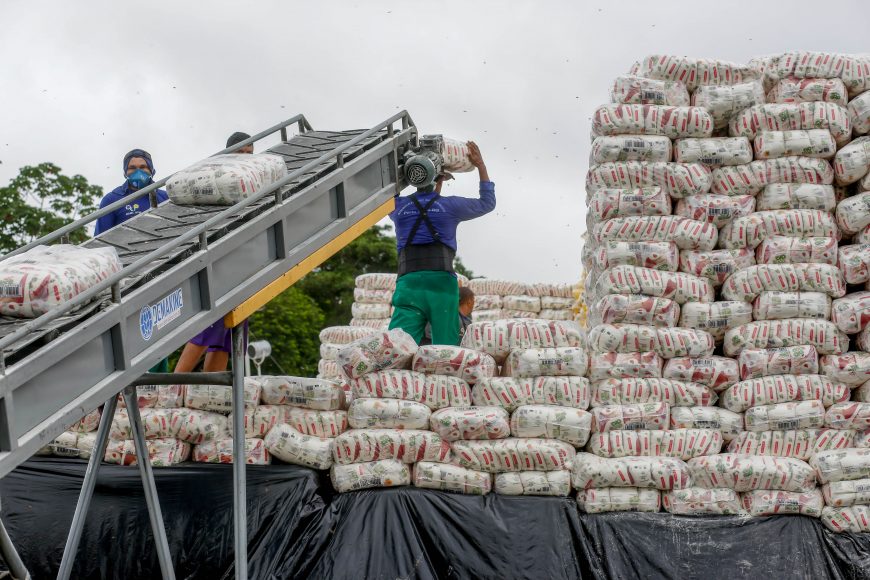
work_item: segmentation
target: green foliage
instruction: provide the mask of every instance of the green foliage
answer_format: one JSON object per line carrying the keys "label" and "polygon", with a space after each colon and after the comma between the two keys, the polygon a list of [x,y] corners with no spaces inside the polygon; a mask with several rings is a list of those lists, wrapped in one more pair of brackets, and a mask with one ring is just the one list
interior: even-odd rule
{"label": "green foliage", "polygon": [[[7,186],[0,188],[0,253],[8,252],[96,210],[102,191],[100,187],[92,185],[81,175],[67,176],[62,174],[60,167],[51,163],[42,163],[36,166],[26,166],[21,168],[18,176],[12,179]],[[83,228],[70,234],[70,243],[81,243],[90,237]]]}
{"label": "green foliage", "polygon": [[468,268],[464,264],[459,256],[457,256],[454,261],[454,268],[457,273],[462,275],[470,279],[474,278],[475,274]]}
{"label": "green foliage", "polygon": [[250,320],[250,330],[253,338],[269,341],[272,346],[272,358],[265,361],[262,369],[265,374],[287,374],[297,376],[316,376],[319,357],[319,332],[324,326],[324,314],[316,302],[299,288],[295,286],[285,291],[252,316]]}

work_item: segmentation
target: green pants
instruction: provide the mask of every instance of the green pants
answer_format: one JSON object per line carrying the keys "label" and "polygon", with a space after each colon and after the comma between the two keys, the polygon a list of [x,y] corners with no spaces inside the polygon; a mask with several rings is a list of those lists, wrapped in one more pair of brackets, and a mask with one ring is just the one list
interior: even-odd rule
{"label": "green pants", "polygon": [[458,345],[460,340],[458,311],[459,301],[459,289],[457,279],[451,273],[439,271],[420,271],[406,274],[398,278],[392,301],[394,311],[389,328],[401,328],[411,335],[418,344],[422,339],[427,322],[432,326],[432,343],[436,345]]}

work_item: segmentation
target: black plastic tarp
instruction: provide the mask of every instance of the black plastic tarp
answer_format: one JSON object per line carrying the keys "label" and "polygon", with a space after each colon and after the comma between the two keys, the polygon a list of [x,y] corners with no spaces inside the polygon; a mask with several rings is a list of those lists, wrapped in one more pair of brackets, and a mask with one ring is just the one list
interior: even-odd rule
{"label": "black plastic tarp", "polygon": [[[248,468],[249,544],[249,577],[255,579],[317,578],[340,579],[516,578],[543,579],[580,578],[646,579],[655,578],[695,579],[740,578],[870,579],[870,534],[832,534],[817,519],[795,516],[761,518],[719,517],[694,518],[659,514],[620,513],[591,515],[579,513],[573,499],[459,495],[405,487],[335,495],[323,474],[296,466],[278,465]],[[189,465],[154,470],[178,578],[232,578],[232,473],[230,465]],[[55,577],[86,464],[79,460],[33,459],[0,481],[4,522],[35,579]],[[103,465],[73,577],[78,578],[160,578],[137,469]]]}

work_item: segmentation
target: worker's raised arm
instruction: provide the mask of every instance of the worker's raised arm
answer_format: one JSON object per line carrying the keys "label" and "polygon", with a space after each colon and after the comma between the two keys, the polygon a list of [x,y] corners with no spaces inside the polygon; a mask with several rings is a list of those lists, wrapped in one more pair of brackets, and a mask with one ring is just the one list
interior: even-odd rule
{"label": "worker's raised arm", "polygon": [[479,199],[456,197],[449,197],[451,208],[455,216],[462,221],[473,219],[489,213],[496,207],[495,184],[490,180],[488,172],[478,146],[472,141],[468,141],[469,160],[478,170],[480,182]]}

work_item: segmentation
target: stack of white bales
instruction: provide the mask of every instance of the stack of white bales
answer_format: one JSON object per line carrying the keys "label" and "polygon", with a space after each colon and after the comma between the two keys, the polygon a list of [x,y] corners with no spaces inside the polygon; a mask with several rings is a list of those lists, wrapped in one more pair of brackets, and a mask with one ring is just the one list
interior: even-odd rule
{"label": "stack of white bales", "polygon": [[513,318],[557,320],[573,320],[573,308],[574,302],[572,286],[568,284],[528,283],[495,279],[477,278],[468,281],[468,286],[475,294],[475,305],[472,317],[474,321],[488,321]]}
{"label": "stack of white bales", "polygon": [[377,330],[384,330],[388,328],[392,312],[392,296],[396,286],[397,274],[379,273],[370,273],[357,276],[355,280],[354,299],[352,306],[352,318],[350,322],[350,326],[367,328]]}
{"label": "stack of white bales", "polygon": [[91,455],[96,439],[96,433],[101,417],[100,409],[95,409],[73,425],[49,444],[38,451],[36,455],[43,456],[53,455],[60,457],[67,457],[88,459]]}
{"label": "stack of white bales", "polygon": [[319,337],[321,342],[320,349],[321,358],[318,364],[318,378],[332,380],[343,381],[343,377],[337,362],[338,352],[345,345],[370,335],[375,331],[365,327],[342,326],[326,327],[320,332]]}

